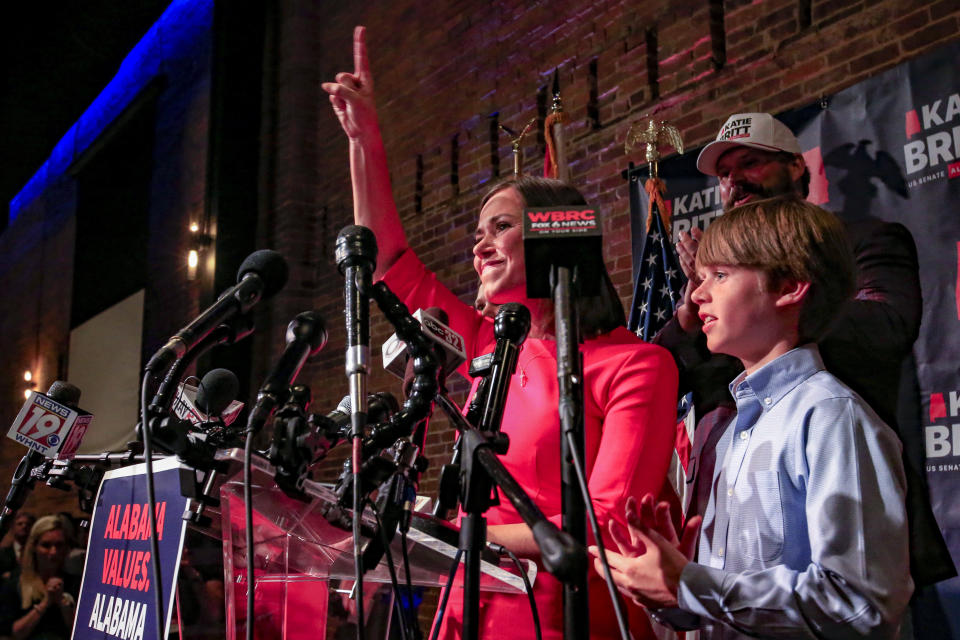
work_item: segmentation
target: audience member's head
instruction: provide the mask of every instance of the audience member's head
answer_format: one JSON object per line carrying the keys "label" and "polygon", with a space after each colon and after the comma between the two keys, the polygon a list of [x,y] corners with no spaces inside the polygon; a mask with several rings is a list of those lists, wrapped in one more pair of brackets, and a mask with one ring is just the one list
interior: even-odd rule
{"label": "audience member's head", "polygon": [[60,515],[49,515],[39,518],[33,526],[27,539],[21,558],[21,594],[24,607],[29,607],[33,602],[42,598],[45,592],[45,584],[47,579],[61,574],[66,557],[71,547],[69,533],[70,527]]}
{"label": "audience member's head", "polygon": [[30,533],[30,531],[36,521],[36,517],[32,513],[24,511],[19,511],[13,522],[11,533],[14,540],[21,545],[25,544]]}
{"label": "audience member's head", "polygon": [[725,211],[750,201],[784,195],[794,195],[804,198],[808,195],[810,176],[797,139],[787,126],[767,113],[742,113],[731,115],[721,128],[715,140],[704,147],[697,160],[697,167],[701,172],[719,178],[721,202]]}

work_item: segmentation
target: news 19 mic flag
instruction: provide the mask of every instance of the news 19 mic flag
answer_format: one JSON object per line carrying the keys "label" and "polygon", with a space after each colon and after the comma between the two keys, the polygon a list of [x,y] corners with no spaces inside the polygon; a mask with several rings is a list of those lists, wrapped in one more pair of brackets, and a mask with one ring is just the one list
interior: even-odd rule
{"label": "news 19 mic flag", "polygon": [[93,416],[77,408],[68,406],[42,393],[34,391],[30,395],[8,431],[9,438],[48,458],[60,457],[65,458],[75,454]]}

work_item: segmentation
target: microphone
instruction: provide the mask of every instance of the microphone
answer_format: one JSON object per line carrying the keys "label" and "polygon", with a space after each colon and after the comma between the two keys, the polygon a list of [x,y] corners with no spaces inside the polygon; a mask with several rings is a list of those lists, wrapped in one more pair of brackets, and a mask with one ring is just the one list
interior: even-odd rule
{"label": "microphone", "polygon": [[559,206],[524,209],[522,237],[523,235],[527,298],[553,298],[552,271],[559,266],[567,267],[576,274],[581,296],[600,296],[600,284],[604,267],[602,256],[602,230],[601,219],[596,210],[586,205],[566,205],[560,211]]}
{"label": "microphone", "polygon": [[364,425],[367,408],[366,377],[369,371],[369,296],[377,254],[376,238],[370,229],[357,225],[348,225],[338,234],[335,251],[338,268],[345,277],[345,306],[347,341],[346,368],[354,417],[353,436],[359,439]]}
{"label": "microphone", "polygon": [[259,250],[248,256],[240,266],[237,284],[223,293],[218,300],[187,326],[172,337],[161,349],[156,352],[146,366],[147,372],[156,374],[165,370],[175,361],[192,349],[221,324],[240,314],[245,314],[262,298],[269,298],[279,291],[285,285],[288,275],[288,268],[286,262],[280,254],[271,250]]}
{"label": "microphone", "polygon": [[239,390],[239,381],[233,372],[223,368],[211,370],[201,379],[198,388],[184,383],[180,383],[172,408],[173,413],[180,419],[201,427],[206,423],[215,422],[228,426],[236,420],[244,404],[235,400]]}
{"label": "microphone", "polygon": [[[277,470],[275,479],[285,491],[300,492],[302,479],[310,468],[325,458],[330,449],[348,434],[352,415],[350,396],[345,396],[336,409],[328,414],[305,414],[310,401],[310,391],[303,385],[293,385],[289,400],[276,415],[271,445],[267,452],[267,457]],[[375,422],[388,419],[399,410],[399,403],[390,393],[381,392],[368,397],[369,418]]]}
{"label": "microphone", "polygon": [[239,391],[239,382],[237,377],[232,371],[222,368],[210,370],[201,380],[196,395],[196,405],[199,410],[208,416],[220,416],[235,399]]}
{"label": "microphone", "polygon": [[[352,406],[350,395],[345,395],[335,410],[325,415],[319,414],[309,414],[308,422],[314,435],[312,446],[313,464],[323,460],[331,449],[343,439],[349,435],[349,429],[351,424]],[[394,396],[387,392],[378,392],[368,396],[368,410],[367,415],[369,423],[377,424],[388,420],[399,411],[400,405]]]}
{"label": "microphone", "polygon": [[517,303],[507,303],[500,306],[494,321],[494,332],[496,340],[486,392],[486,396],[479,425],[480,432],[499,431],[510,381],[516,369],[520,348],[525,340],[530,327],[530,312],[524,305]]}
{"label": "microphone", "polygon": [[320,313],[315,311],[309,311],[298,314],[288,325],[286,336],[287,345],[283,353],[259,391],[256,402],[248,418],[248,431],[258,432],[275,409],[286,401],[290,391],[290,386],[295,379],[306,360],[320,351],[326,345],[327,335],[324,322]]}
{"label": "microphone", "polygon": [[[463,337],[448,326],[448,314],[437,306],[424,309],[419,309],[413,315],[421,324],[423,334],[433,342],[441,367],[440,380],[444,380],[449,373],[456,370],[466,359],[465,346]],[[403,378],[406,386],[406,367],[409,360],[409,350],[405,342],[395,333],[383,343],[382,350],[384,368],[396,377]]]}
{"label": "microphone", "polygon": [[[368,396],[368,422],[374,424],[387,420],[400,409],[399,403],[393,395],[388,392],[377,392]],[[352,410],[351,395],[345,395],[335,410],[323,416],[317,415],[315,419],[326,422],[325,430],[331,433],[340,433],[350,425]]]}
{"label": "microphone", "polygon": [[35,481],[30,473],[46,458],[68,459],[75,453],[93,416],[77,407],[81,394],[79,388],[67,382],[55,381],[45,394],[33,391],[14,421],[7,435],[12,439],[28,447],[30,451],[21,460],[12,478],[11,485],[0,512],[0,538],[6,533],[12,521],[12,516],[23,504]]}
{"label": "microphone", "polygon": [[[186,369],[195,357],[215,346],[223,344],[233,344],[252,334],[254,330],[252,312],[232,318],[217,327],[201,340],[182,357],[177,359],[169,368],[150,405],[151,414],[155,416],[163,416],[169,411],[170,399],[173,390]],[[186,388],[195,394],[196,389],[192,387],[179,384],[177,398],[182,399]],[[226,423],[232,422],[237,416],[233,415]],[[181,419],[187,419],[184,415],[178,414]]]}

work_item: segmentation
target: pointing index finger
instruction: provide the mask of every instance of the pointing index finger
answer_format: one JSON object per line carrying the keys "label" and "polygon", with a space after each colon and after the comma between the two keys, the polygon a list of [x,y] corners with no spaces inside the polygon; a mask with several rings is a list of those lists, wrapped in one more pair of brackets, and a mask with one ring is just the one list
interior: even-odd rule
{"label": "pointing index finger", "polygon": [[356,26],[354,33],[354,63],[355,67],[354,74],[360,78],[361,83],[365,83],[369,78],[370,72],[365,40],[365,26]]}

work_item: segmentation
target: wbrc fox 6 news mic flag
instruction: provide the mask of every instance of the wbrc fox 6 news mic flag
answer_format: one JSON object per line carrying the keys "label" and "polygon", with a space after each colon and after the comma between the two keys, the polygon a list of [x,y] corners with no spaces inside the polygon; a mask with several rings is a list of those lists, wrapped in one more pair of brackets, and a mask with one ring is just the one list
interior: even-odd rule
{"label": "wbrc fox 6 news mic flag", "polygon": [[[99,490],[91,523],[81,589],[78,597],[72,639],[77,640],[144,640],[153,638],[157,628],[152,567],[148,502],[144,477],[147,465],[139,464],[107,472]],[[184,482],[193,482],[193,472],[173,457],[153,463],[156,486],[156,523],[159,548],[165,637],[169,634],[174,598],[187,522],[181,517],[187,506],[187,498],[180,493]]]}
{"label": "wbrc fox 6 news mic flag", "polygon": [[[960,559],[960,447],[960,317],[960,216],[956,215],[960,191],[960,42],[955,42],[874,76],[817,103],[776,115],[795,132],[811,175],[809,200],[851,222],[868,218],[901,223],[909,229],[916,243],[923,305],[920,333],[902,373],[897,420],[907,459],[926,474],[934,512],[956,564]],[[695,152],[661,162],[660,175],[670,183],[671,241],[693,226],[705,228],[722,212],[717,181],[696,171]],[[920,602],[927,609],[913,614],[917,638],[960,637],[960,577],[936,584],[936,593]],[[634,278],[640,265],[643,237],[634,232]],[[634,230],[646,214],[644,201],[631,209]]]}
{"label": "wbrc fox 6 news mic flag", "polygon": [[74,455],[93,416],[81,410],[67,406],[42,393],[33,391],[12,424],[7,436],[13,440],[48,458],[59,457],[64,458]]}

